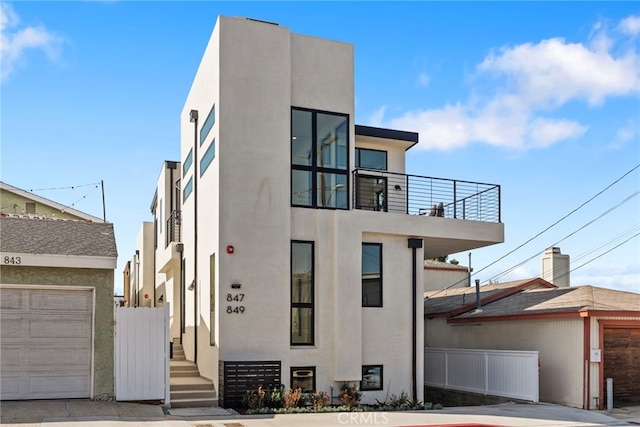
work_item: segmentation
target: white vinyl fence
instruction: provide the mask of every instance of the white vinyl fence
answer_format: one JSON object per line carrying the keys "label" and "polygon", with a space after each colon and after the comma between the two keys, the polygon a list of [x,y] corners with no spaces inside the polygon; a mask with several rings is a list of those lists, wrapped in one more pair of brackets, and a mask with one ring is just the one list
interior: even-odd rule
{"label": "white vinyl fence", "polygon": [[538,351],[515,351],[425,348],[425,385],[434,387],[464,391],[496,396],[513,398],[535,402],[539,402],[539,382]]}
{"label": "white vinyl fence", "polygon": [[117,401],[138,400],[164,400],[165,405],[169,405],[170,401],[169,386],[169,362],[170,356],[169,319],[169,303],[165,307],[155,308],[129,307],[117,307],[115,313],[115,393]]}

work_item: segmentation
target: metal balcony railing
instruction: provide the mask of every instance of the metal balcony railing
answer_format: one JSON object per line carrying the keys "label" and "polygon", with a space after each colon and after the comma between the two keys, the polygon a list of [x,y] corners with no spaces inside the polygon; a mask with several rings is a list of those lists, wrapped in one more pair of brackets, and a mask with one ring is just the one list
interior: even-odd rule
{"label": "metal balcony railing", "polygon": [[500,186],[499,185],[395,173],[386,171],[366,169],[355,169],[353,173],[353,207],[357,209],[442,217],[485,222],[501,222]]}
{"label": "metal balcony railing", "polygon": [[181,242],[181,210],[174,210],[169,216],[166,221],[166,242],[165,247],[168,247],[170,243],[175,242]]}

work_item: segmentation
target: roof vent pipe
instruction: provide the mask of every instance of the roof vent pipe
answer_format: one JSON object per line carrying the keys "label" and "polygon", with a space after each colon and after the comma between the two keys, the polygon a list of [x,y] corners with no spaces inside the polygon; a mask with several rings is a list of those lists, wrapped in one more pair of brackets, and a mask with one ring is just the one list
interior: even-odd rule
{"label": "roof vent pipe", "polygon": [[482,312],[481,306],[480,291],[480,280],[478,279],[475,280],[476,290],[476,299],[477,305],[476,312]]}

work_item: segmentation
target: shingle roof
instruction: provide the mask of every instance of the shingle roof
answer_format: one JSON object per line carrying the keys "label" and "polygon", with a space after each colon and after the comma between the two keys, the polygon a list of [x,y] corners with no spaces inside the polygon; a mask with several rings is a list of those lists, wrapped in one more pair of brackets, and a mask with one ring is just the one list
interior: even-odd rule
{"label": "shingle roof", "polygon": [[[463,311],[470,310],[476,306],[475,286],[467,287],[425,292],[424,309],[425,316],[432,317],[439,315],[454,315],[459,311]],[[480,286],[480,298],[483,305],[500,297],[500,295],[506,296],[512,293],[518,292],[523,289],[548,288],[555,286],[540,278],[533,278],[501,283],[491,284]]]}
{"label": "shingle roof", "polygon": [[580,286],[576,287],[549,289],[527,289],[482,307],[482,312],[469,311],[454,317],[457,319],[482,318],[500,316],[525,315],[533,315],[549,313],[575,313],[586,310],[609,311],[635,311],[640,313],[640,294],[590,286]]}
{"label": "shingle roof", "polygon": [[0,252],[38,254],[112,257],[117,257],[117,252],[113,224],[70,220],[12,217],[2,216],[0,220]]}

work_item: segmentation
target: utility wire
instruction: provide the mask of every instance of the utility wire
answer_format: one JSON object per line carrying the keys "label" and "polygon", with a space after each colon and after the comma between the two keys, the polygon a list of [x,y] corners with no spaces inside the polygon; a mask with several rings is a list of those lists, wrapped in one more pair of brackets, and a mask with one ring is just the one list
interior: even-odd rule
{"label": "utility wire", "polygon": [[[573,210],[546,228],[515,248],[505,254],[494,261],[470,275],[470,276],[474,276],[490,267],[535,239],[553,227],[561,222],[586,205],[598,197],[613,186],[640,167],[640,164],[637,164],[596,194]],[[466,281],[467,279],[465,278],[442,289],[430,297],[433,297],[446,290]]]}
{"label": "utility wire", "polygon": [[77,188],[79,188],[91,186],[96,186],[102,184],[99,182],[95,183],[85,184],[72,186],[62,187],[51,188],[33,189],[28,190],[31,192],[40,191],[61,190],[71,189],[73,190]]}
{"label": "utility wire", "polygon": [[[551,245],[547,245],[546,247],[554,247],[563,241],[567,239],[588,226],[592,224],[596,221],[602,218],[610,213],[639,194],[640,194],[640,190],[635,192],[616,205],[610,208],[595,218],[588,222]],[[508,269],[503,272],[498,274],[490,279],[489,278],[489,282],[495,280],[511,272],[517,268],[523,265],[544,252],[545,250],[538,252],[525,260]]]}

